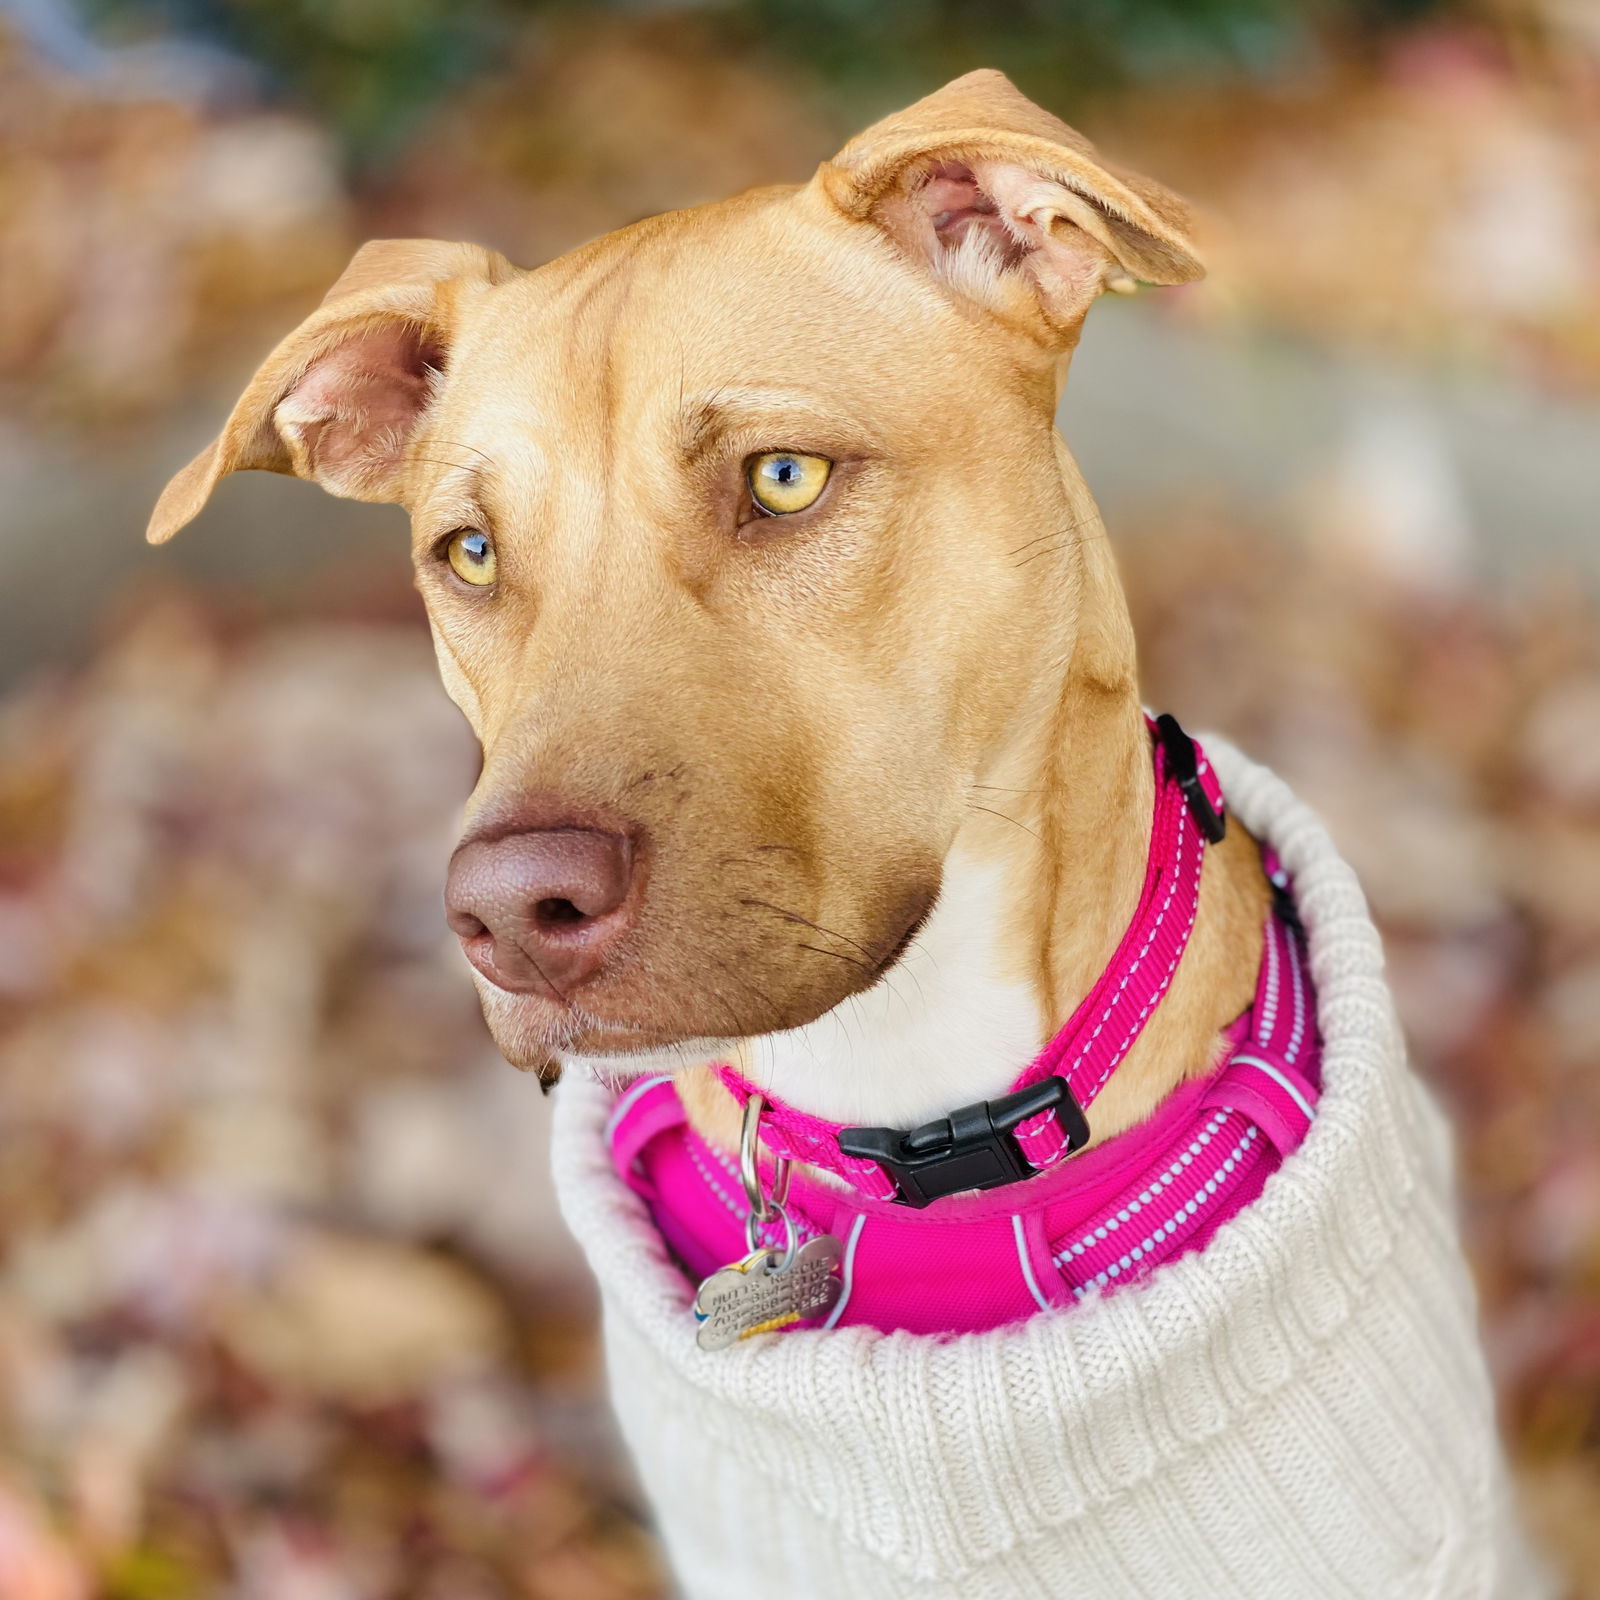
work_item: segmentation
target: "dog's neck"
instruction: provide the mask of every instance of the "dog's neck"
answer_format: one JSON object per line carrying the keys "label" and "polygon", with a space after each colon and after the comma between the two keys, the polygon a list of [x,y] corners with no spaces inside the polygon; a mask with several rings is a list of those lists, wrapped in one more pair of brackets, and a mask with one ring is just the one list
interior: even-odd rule
{"label": "dog's neck", "polygon": [[[1059,663],[1018,710],[1009,735],[970,789],[969,818],[955,835],[936,908],[898,963],[871,988],[803,1027],[738,1043],[716,1055],[673,1061],[692,1123],[720,1145],[736,1142],[738,1112],[705,1063],[730,1057],[750,1082],[791,1105],[834,1121],[907,1127],[1003,1092],[1070,1014],[1111,958],[1136,906],[1146,866],[1154,793],[1151,745],[1138,695],[1131,622],[1093,504],[1063,448],[1063,473],[1078,535],[1049,581],[1059,584],[1059,637],[1040,639],[1040,660]],[[1096,1142],[1143,1120],[1180,1082],[1208,1069],[1218,1057],[1222,1029],[1249,1005],[1254,991],[1268,890],[1253,841],[1236,824],[1207,857],[1195,928],[1172,988],[1096,1104],[1090,1125]]]}

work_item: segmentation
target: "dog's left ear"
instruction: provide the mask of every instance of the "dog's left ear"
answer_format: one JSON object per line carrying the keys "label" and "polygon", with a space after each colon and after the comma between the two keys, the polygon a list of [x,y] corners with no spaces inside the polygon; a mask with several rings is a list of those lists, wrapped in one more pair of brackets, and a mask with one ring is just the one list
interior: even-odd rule
{"label": "dog's left ear", "polygon": [[1193,242],[1188,206],[1152,180],[1113,168],[1076,132],[1025,97],[998,71],[980,70],[968,74],[856,137],[816,174],[815,184],[847,217],[880,227],[906,253],[927,265],[950,292],[1020,328],[1056,352],[1072,346],[1087,308],[1103,289],[1130,291],[1136,281],[1176,285],[1205,275]]}
{"label": "dog's left ear", "polygon": [[471,297],[517,275],[510,261],[483,246],[431,240],[373,240],[360,249],[317,309],[272,352],[245,389],[218,438],[169,481],[151,517],[146,538],[162,544],[197,515],[224,474],[258,468],[312,479],[337,496],[374,501],[402,499],[407,451],[447,363],[462,307]]}

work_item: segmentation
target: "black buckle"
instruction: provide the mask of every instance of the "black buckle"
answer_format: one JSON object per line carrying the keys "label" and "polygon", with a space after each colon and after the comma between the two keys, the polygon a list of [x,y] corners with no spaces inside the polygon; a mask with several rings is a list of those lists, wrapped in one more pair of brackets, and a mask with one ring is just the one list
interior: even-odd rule
{"label": "black buckle", "polygon": [[878,1162],[898,1185],[897,1202],[920,1209],[936,1199],[966,1191],[991,1189],[1034,1176],[1037,1170],[1029,1164],[1013,1135],[1018,1126],[1043,1112],[1054,1111],[1066,1137],[1068,1154],[1082,1148],[1090,1136],[1087,1121],[1066,1080],[1055,1076],[1000,1098],[963,1107],[947,1117],[907,1131],[875,1127],[844,1128],[838,1134],[838,1145],[845,1154]]}
{"label": "black buckle", "polygon": [[1220,843],[1226,834],[1226,818],[1214,808],[1198,776],[1198,766],[1194,742],[1171,714],[1163,713],[1157,719],[1156,726],[1166,757],[1166,770],[1176,780],[1203,835],[1212,844]]}

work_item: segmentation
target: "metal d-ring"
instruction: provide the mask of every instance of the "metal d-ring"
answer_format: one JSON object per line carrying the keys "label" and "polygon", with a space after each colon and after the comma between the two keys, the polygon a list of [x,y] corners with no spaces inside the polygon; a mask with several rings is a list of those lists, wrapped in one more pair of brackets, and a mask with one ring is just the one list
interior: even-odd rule
{"label": "metal d-ring", "polygon": [[739,1155],[740,1178],[750,1210],[746,1219],[747,1246],[752,1253],[760,1247],[760,1230],[775,1219],[783,1222],[786,1240],[782,1260],[784,1266],[791,1259],[797,1244],[796,1230],[785,1209],[790,1177],[790,1162],[787,1157],[775,1156],[773,1189],[770,1194],[763,1193],[758,1165],[760,1118],[765,1107],[764,1097],[753,1092],[746,1100],[741,1131]]}
{"label": "metal d-ring", "polygon": [[[774,1201],[765,1222],[752,1212],[746,1218],[745,1229],[747,1249],[750,1254],[765,1250],[768,1257],[767,1270],[774,1272],[784,1272],[792,1262],[799,1247],[799,1235],[795,1223],[783,1205]],[[760,1236],[762,1227],[775,1218],[783,1224],[784,1242],[781,1250],[763,1244]]]}

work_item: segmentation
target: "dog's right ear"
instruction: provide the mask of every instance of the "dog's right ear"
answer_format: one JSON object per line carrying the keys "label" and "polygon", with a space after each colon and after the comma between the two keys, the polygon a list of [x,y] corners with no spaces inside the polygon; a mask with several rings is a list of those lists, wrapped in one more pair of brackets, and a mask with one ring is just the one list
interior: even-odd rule
{"label": "dog's right ear", "polygon": [[1136,282],[1179,284],[1204,276],[1185,203],[1153,180],[1111,166],[1081,135],[1026,98],[999,71],[971,72],[857,136],[818,171],[813,187],[852,220],[877,227],[910,259],[925,265],[957,303],[998,318],[1056,356],[1073,345],[1086,310],[1103,289],[1131,290]]}
{"label": "dog's right ear", "polygon": [[151,543],[163,543],[200,513],[220,477],[236,470],[261,469],[313,479],[335,496],[388,502],[400,498],[406,447],[445,367],[464,298],[514,275],[517,269],[501,255],[480,246],[425,240],[379,240],[363,245],[317,310],[273,351],[244,391],[218,438],[170,481],[154,509],[146,535]]}

